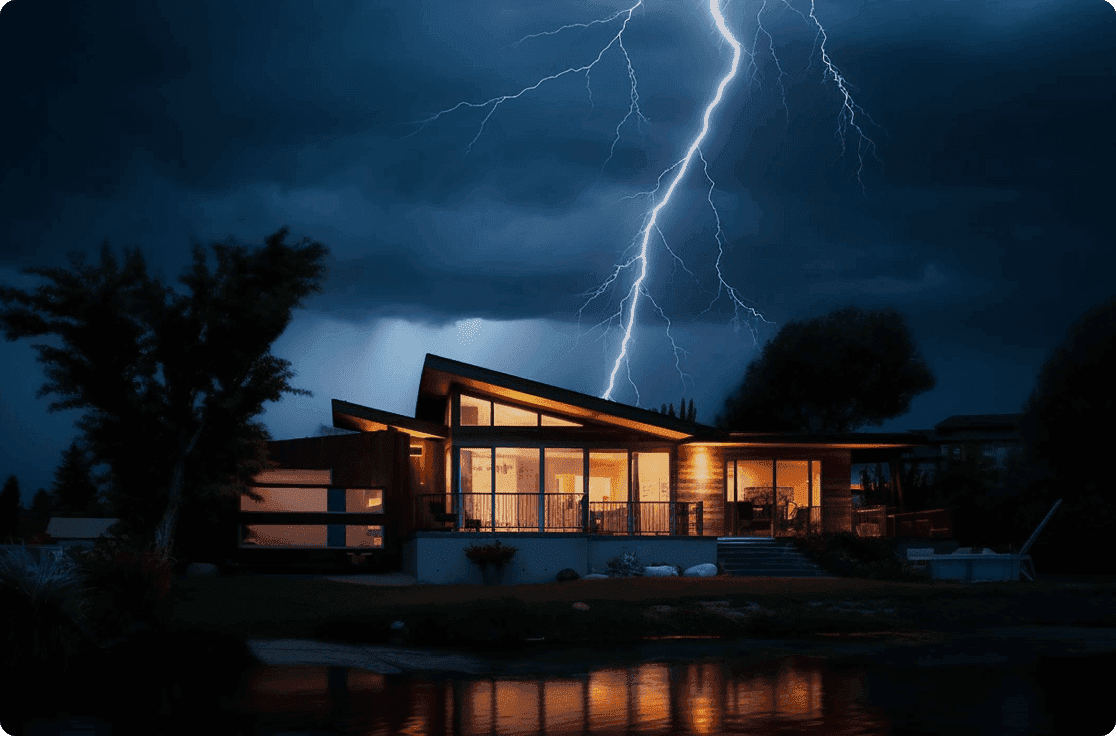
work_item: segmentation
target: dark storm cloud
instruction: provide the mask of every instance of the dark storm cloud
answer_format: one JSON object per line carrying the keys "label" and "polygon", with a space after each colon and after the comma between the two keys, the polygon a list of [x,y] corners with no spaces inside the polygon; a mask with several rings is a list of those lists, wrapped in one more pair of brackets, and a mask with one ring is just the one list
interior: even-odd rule
{"label": "dark storm cloud", "polygon": [[[547,320],[570,327],[585,299],[631,251],[650,192],[687,145],[730,52],[709,19],[707,2],[648,0],[636,11],[623,41],[637,73],[641,119],[629,118],[613,150],[615,131],[631,102],[624,59],[614,47],[588,78],[573,73],[500,105],[470,148],[488,109],[461,109],[421,128],[415,122],[454,105],[516,93],[546,75],[590,62],[619,26],[617,21],[517,41],[561,26],[606,17],[628,4],[429,0],[184,2],[12,0],[0,14],[0,53],[7,110],[0,124],[0,279],[28,287],[19,267],[63,264],[68,249],[94,251],[102,241],[143,248],[153,268],[172,280],[187,266],[190,243],[227,239],[256,244],[283,225],[331,247],[330,279],[303,320],[339,320],[357,346],[365,333],[401,335],[400,316],[423,326],[405,349],[419,354],[452,338],[458,319]],[[893,428],[931,424],[950,413],[1017,411],[1045,354],[1079,313],[1110,295],[1115,233],[1110,211],[1116,122],[1116,13],[1102,0],[826,0],[815,8],[828,33],[827,49],[862,109],[857,119],[877,146],[856,181],[858,136],[848,129],[844,157],[836,131],[842,100],[833,80],[824,80],[815,29],[781,3],[767,3],[762,17],[772,41],[754,27],[759,4],[732,0],[725,14],[741,41],[758,51],[726,95],[704,147],[726,243],[721,267],[728,282],[767,318],[760,341],[784,323],[851,303],[900,308],[939,376],[941,386]],[[687,343],[706,421],[754,349],[750,331],[731,332],[732,303],[717,294],[715,222],[697,161],[661,221],[664,236],[694,277],[667,253],[655,233],[649,288]],[[506,355],[539,355],[545,329],[515,340],[489,325],[502,344],[461,343],[462,359],[599,394],[610,342],[595,343],[599,373]],[[10,450],[0,472],[33,449],[19,438],[57,435],[30,418],[44,414],[21,368],[0,397]],[[675,401],[679,379],[670,352],[632,367],[637,379]],[[303,336],[285,357],[327,394],[332,363],[296,353]],[[660,317],[649,307],[640,317],[643,356],[665,341]],[[581,316],[590,326],[614,313],[624,292],[599,296]],[[7,345],[10,371],[34,359],[25,345]],[[63,442],[37,471],[42,486]],[[787,76],[781,79],[768,54],[773,42]]]}

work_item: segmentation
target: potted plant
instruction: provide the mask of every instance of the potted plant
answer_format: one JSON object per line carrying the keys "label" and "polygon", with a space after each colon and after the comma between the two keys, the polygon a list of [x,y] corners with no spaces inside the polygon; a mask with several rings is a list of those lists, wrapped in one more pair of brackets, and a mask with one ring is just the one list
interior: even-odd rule
{"label": "potted plant", "polygon": [[511,559],[518,550],[514,547],[504,545],[497,539],[493,543],[481,545],[470,545],[465,550],[466,556],[472,561],[480,566],[483,578],[486,585],[500,584],[504,565]]}

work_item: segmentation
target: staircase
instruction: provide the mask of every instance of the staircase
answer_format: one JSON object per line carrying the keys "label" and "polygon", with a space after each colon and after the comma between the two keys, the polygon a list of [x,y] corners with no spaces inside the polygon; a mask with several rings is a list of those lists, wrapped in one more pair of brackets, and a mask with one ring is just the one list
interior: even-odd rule
{"label": "staircase", "polygon": [[767,537],[747,537],[743,538],[719,538],[717,546],[717,559],[727,575],[738,576],[786,577],[829,577],[828,573],[807,558],[789,541]]}

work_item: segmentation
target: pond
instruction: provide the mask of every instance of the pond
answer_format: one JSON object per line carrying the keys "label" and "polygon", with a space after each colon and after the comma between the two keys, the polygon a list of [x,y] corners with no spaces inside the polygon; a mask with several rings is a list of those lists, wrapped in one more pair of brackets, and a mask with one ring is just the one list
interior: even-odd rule
{"label": "pond", "polygon": [[[1116,723],[1116,709],[1106,684],[1116,662],[1116,654],[1020,657],[983,649],[983,654],[943,653],[938,658],[919,656],[891,663],[828,659],[797,654],[760,662],[726,653],[723,643],[681,644],[651,650],[616,652],[619,663],[600,662],[602,652],[575,652],[534,662],[537,673],[514,672],[529,665],[509,662],[506,672],[481,676],[426,676],[379,674],[351,667],[299,666],[262,666],[251,670],[234,710],[242,717],[250,714],[258,733],[323,732],[353,734],[815,734],[820,735],[931,734],[1109,734]],[[587,661],[581,668],[572,660],[581,657]]]}

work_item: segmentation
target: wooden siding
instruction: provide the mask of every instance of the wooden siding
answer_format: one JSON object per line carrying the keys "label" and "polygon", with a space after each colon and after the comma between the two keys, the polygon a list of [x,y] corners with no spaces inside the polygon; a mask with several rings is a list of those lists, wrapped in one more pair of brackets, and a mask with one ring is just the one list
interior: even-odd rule
{"label": "wooden siding", "polygon": [[331,469],[333,487],[380,487],[384,490],[385,545],[411,530],[413,515],[410,485],[409,435],[388,428],[388,430],[350,435],[335,435],[268,442],[270,458],[286,469]]}
{"label": "wooden siding", "polygon": [[724,467],[725,447],[712,446],[680,445],[677,450],[677,470],[676,501],[694,503],[703,501],[703,536],[721,536],[724,525]]}

